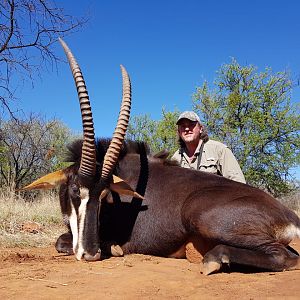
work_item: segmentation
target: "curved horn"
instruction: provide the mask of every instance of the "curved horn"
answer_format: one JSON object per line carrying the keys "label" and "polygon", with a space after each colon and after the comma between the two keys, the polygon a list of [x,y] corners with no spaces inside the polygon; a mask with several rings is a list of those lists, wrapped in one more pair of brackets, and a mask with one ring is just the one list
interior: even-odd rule
{"label": "curved horn", "polygon": [[88,94],[83,76],[79,66],[75,58],[65,42],[60,38],[58,38],[64,50],[68,60],[73,76],[77,90],[80,106],[82,119],[83,133],[83,141],[81,159],[80,163],[79,174],[87,177],[91,177],[95,175],[96,171],[96,156],[95,141],[93,120],[91,108]]}
{"label": "curved horn", "polygon": [[123,81],[123,94],[120,112],[119,115],[117,125],[114,132],[112,140],[106,153],[104,159],[101,176],[101,179],[106,180],[111,173],[116,163],[124,140],[129,121],[131,104],[131,88],[130,79],[127,72],[125,68],[121,65],[121,69]]}

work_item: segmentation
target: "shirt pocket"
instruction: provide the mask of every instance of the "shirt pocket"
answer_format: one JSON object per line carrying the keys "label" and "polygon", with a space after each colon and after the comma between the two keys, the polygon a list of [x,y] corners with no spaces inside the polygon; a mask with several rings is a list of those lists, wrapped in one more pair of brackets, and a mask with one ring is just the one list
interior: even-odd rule
{"label": "shirt pocket", "polygon": [[210,157],[206,159],[201,161],[200,168],[200,170],[205,172],[217,174],[218,173],[217,164],[217,159],[213,157]]}

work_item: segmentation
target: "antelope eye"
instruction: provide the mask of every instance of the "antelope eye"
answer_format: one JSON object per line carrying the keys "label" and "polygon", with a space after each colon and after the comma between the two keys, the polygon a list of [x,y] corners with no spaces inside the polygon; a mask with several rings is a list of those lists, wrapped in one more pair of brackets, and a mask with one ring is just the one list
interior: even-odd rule
{"label": "antelope eye", "polygon": [[72,183],[70,187],[72,192],[72,193],[77,194],[79,194],[79,186],[77,184],[73,183],[73,185]]}

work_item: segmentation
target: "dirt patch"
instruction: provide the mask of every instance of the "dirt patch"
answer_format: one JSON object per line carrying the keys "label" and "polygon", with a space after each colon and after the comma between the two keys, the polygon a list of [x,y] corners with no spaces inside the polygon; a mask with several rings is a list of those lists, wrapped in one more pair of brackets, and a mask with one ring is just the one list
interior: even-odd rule
{"label": "dirt patch", "polygon": [[36,222],[31,221],[28,221],[24,222],[21,226],[21,231],[31,233],[36,234],[40,232],[42,232],[42,225]]}
{"label": "dirt patch", "polygon": [[[54,246],[49,248],[11,249],[0,249],[0,299],[7,299],[107,299],[238,299],[299,299],[300,291],[300,270],[276,273],[272,272],[254,273],[248,274],[235,272],[218,274],[207,276],[200,274],[199,265],[190,263],[186,260],[171,259],[142,255],[130,255],[119,258],[111,258],[103,261],[90,263],[75,260],[74,256],[66,256],[56,253]],[[293,247],[300,251],[300,239],[292,243]]]}

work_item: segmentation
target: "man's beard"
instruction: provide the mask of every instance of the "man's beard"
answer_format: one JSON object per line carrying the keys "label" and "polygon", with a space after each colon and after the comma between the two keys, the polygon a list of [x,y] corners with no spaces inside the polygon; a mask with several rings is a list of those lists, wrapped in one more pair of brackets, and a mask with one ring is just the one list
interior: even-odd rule
{"label": "man's beard", "polygon": [[197,138],[193,135],[188,135],[190,136],[185,136],[183,139],[184,142],[187,143],[193,143],[197,141]]}

